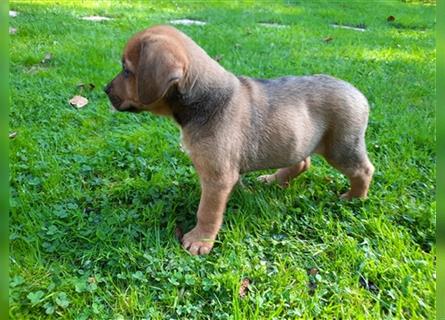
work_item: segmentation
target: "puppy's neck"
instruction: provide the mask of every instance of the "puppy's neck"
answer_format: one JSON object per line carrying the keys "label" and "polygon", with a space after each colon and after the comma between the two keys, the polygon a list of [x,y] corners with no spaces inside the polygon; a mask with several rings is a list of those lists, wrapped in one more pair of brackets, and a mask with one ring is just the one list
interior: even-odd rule
{"label": "puppy's neck", "polygon": [[199,128],[206,127],[221,117],[233,94],[235,87],[236,78],[212,60],[205,66],[196,66],[190,65],[189,69],[182,85],[174,86],[168,95],[166,100],[172,110],[172,114],[177,123],[184,129],[192,126],[195,130]]}

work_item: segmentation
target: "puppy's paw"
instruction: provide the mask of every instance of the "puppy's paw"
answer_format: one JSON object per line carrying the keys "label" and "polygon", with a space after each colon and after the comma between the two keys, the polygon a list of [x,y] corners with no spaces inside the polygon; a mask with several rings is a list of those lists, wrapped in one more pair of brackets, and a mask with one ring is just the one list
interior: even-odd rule
{"label": "puppy's paw", "polygon": [[271,184],[277,181],[276,178],[275,174],[272,174],[268,175],[262,175],[258,177],[257,176],[257,181],[267,184]]}
{"label": "puppy's paw", "polygon": [[345,193],[340,196],[340,200],[347,201],[351,200],[353,198],[350,193],[351,192],[347,192]]}
{"label": "puppy's paw", "polygon": [[184,249],[188,251],[193,255],[201,255],[208,254],[211,250],[214,244],[216,236],[206,234],[200,231],[199,228],[196,227],[184,235],[182,239],[182,245]]}
{"label": "puppy's paw", "polygon": [[286,188],[289,186],[289,182],[285,181],[282,181],[278,179],[276,174],[272,174],[268,175],[262,175],[257,178],[257,181],[270,185],[274,183],[277,183],[280,187],[285,188]]}
{"label": "puppy's paw", "polygon": [[353,192],[349,191],[340,196],[340,199],[344,201],[349,201],[355,199],[365,199],[367,198],[366,195],[358,194],[357,195],[352,193]]}

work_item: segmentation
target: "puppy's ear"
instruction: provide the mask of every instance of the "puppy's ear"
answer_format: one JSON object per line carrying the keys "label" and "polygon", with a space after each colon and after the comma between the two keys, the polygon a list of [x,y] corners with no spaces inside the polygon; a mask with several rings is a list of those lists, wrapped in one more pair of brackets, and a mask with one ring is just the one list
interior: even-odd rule
{"label": "puppy's ear", "polygon": [[146,105],[150,104],[162,98],[173,84],[177,83],[183,79],[185,67],[187,60],[184,52],[177,48],[173,48],[173,45],[162,39],[147,39],[141,41],[140,51],[137,74],[137,84],[138,94],[140,102]]}

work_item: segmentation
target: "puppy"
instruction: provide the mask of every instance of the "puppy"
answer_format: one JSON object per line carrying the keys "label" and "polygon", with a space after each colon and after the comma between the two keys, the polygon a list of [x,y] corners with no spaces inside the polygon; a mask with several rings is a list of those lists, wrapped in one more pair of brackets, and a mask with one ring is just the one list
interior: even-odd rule
{"label": "puppy", "polygon": [[348,199],[355,197],[366,197],[374,169],[367,156],[365,138],[369,109],[367,101],[363,94],[350,84],[326,75],[303,76],[299,77],[289,76],[271,80],[263,80],[237,76],[227,71],[185,34],[170,26],[154,26],[136,34],[127,43],[122,58],[122,70],[104,89],[112,104],[117,111],[136,112],[147,111],[173,118],[181,128],[183,145],[187,151],[198,173],[202,190],[196,226],[182,238],[182,244],[192,255],[209,253],[212,247],[223,220],[223,214],[230,194],[241,173],[256,170],[274,168],[278,169],[274,174],[258,177],[262,181],[287,186],[291,180],[309,168],[311,154],[316,153],[325,157],[329,163],[349,178],[351,187],[342,197]]}

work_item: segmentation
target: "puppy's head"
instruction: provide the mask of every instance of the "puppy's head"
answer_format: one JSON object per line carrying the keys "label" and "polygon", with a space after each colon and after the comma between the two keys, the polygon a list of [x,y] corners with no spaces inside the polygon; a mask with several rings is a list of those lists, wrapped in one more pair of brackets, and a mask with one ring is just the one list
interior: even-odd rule
{"label": "puppy's head", "polygon": [[120,111],[134,112],[151,111],[161,113],[166,113],[166,111],[158,110],[160,106],[164,106],[162,99],[172,86],[179,86],[183,83],[188,64],[188,58],[183,44],[180,38],[179,32],[173,28],[164,26],[157,26],[138,33],[129,40],[125,48],[122,58],[122,70],[117,75],[104,89],[110,100],[114,108]]}

